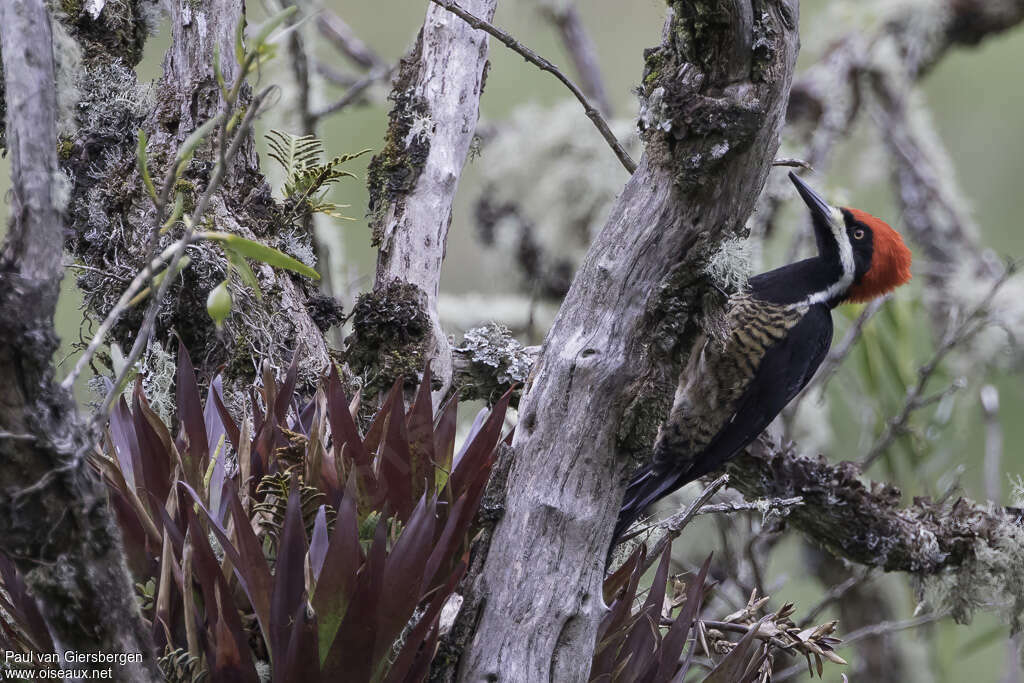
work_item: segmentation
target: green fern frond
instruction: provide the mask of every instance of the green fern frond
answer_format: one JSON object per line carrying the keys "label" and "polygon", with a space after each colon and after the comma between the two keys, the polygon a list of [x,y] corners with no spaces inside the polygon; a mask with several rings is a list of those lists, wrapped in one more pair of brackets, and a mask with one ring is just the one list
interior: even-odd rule
{"label": "green fern frond", "polygon": [[346,177],[358,179],[356,174],[338,167],[369,152],[365,149],[355,153],[336,156],[321,164],[324,153],[322,141],[311,135],[299,136],[277,130],[271,130],[266,136],[270,157],[282,167],[285,177],[283,192],[287,209],[286,220],[299,219],[310,214],[319,212],[337,218],[345,218],[339,211],[343,206],[325,200],[326,191],[335,183]]}
{"label": "green fern frond", "polygon": [[271,130],[266,136],[267,142],[270,149],[269,156],[281,165],[286,178],[290,178],[295,174],[304,170],[318,163],[323,154],[323,147],[321,141],[312,135],[297,136],[283,131]]}

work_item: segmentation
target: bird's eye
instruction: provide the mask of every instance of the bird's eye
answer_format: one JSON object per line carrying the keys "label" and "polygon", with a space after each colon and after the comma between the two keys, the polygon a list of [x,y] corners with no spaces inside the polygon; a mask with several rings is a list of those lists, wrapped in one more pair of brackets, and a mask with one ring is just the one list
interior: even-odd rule
{"label": "bird's eye", "polygon": [[863,239],[865,235],[865,231],[862,229],[857,228],[859,229],[854,230],[853,235],[854,239],[859,240]]}

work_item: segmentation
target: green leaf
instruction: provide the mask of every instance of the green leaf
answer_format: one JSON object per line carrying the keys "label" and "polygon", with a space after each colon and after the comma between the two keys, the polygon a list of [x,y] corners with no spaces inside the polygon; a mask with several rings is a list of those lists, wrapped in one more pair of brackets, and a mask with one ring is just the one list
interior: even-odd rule
{"label": "green leaf", "polygon": [[285,269],[315,279],[319,279],[319,274],[312,268],[274,248],[233,234],[218,232],[206,232],[203,236],[221,243],[225,249],[237,252],[239,255],[259,261],[275,267]]}
{"label": "green leaf", "polygon": [[236,27],[235,38],[235,55],[236,63],[240,65],[242,64],[245,58],[245,51],[243,42],[245,22],[244,19],[239,21]]}
{"label": "green leaf", "polygon": [[203,140],[221,121],[222,115],[219,115],[206,121],[190,134],[178,149],[176,157],[176,163],[179,169],[192,158],[195,150]]}
{"label": "green leaf", "polygon": [[231,249],[226,249],[226,255],[232,267],[237,271],[243,282],[247,286],[253,289],[258,299],[262,299],[262,294],[259,282],[255,274],[243,256]]}
{"label": "green leaf", "polygon": [[183,194],[179,192],[176,194],[175,203],[170,216],[163,225],[160,232],[162,234],[166,233],[177,221],[181,219],[183,213],[184,203]]}
{"label": "green leaf", "polygon": [[[216,81],[224,99],[227,100],[229,92],[227,88],[221,67],[220,54],[220,47],[218,43],[214,48],[213,65]],[[242,25],[240,21],[238,25]]]}
{"label": "green leaf", "polygon": [[283,23],[293,14],[297,11],[297,7],[293,5],[282,10],[264,22],[260,25],[253,42],[253,48],[258,50],[267,40],[271,32]]}
{"label": "green leaf", "polygon": [[228,281],[225,280],[211,290],[207,299],[207,312],[214,321],[217,328],[221,329],[224,321],[231,310],[232,300],[228,287]]}
{"label": "green leaf", "polygon": [[144,130],[138,129],[137,159],[140,172],[144,184],[147,191],[155,202],[158,198],[156,189],[150,175],[148,167],[147,149],[148,139]]}

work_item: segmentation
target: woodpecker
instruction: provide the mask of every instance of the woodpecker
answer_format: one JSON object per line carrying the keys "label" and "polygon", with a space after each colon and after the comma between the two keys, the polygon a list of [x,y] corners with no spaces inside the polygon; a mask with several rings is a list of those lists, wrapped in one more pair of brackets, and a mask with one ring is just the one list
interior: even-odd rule
{"label": "woodpecker", "polygon": [[883,221],[858,209],[833,207],[793,172],[788,175],[810,211],[819,255],[752,277],[746,289],[730,297],[726,305],[724,333],[699,337],[693,346],[687,367],[681,375],[669,416],[658,432],[652,462],[639,470],[628,485],[615,530],[615,540],[654,502],[723,465],[756,438],[811,379],[831,346],[833,331],[831,310],[841,303],[871,301],[910,280],[911,254],[899,234]]}

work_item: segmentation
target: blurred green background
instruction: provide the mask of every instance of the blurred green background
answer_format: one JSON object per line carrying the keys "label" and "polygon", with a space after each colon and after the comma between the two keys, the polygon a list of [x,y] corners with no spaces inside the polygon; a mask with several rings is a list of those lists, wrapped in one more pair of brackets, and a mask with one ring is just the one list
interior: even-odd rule
{"label": "blurred green background", "polygon": [[[988,40],[978,49],[952,51],[924,81],[921,87],[988,245],[1000,255],[1024,257],[1024,235],[1018,225],[1018,202],[1024,161],[1024,29]],[[871,474],[897,482],[910,495],[940,493],[957,475],[968,498],[985,499],[982,477],[983,427],[977,390],[985,379],[999,387],[1006,448],[1003,467],[1012,475],[1021,471],[1024,459],[1017,444],[1024,442],[1024,421],[1017,419],[1024,405],[1024,391],[1017,375],[1003,372],[989,378],[975,377],[943,415],[928,416],[921,426],[936,437],[924,442],[903,441]],[[833,459],[854,458],[864,443],[865,424],[851,417],[843,392],[874,394],[879,413],[868,428],[868,443],[878,420],[897,409],[915,367],[928,357],[931,335],[915,290],[903,290],[874,322],[831,386],[828,412],[820,417],[832,423],[828,454]],[[607,87],[617,118],[632,119],[637,103],[631,91],[641,75],[643,49],[658,42],[665,5],[658,0],[584,0],[577,5],[597,47]],[[449,236],[443,291],[453,295],[509,293],[518,277],[506,251],[481,248],[474,226],[472,204],[481,190],[481,171],[489,162],[486,150],[466,166]],[[912,630],[897,637],[921,644],[933,666],[919,680],[998,682],[1007,668],[1006,627],[981,614],[969,628],[942,623],[931,640]],[[501,124],[523,105],[552,106],[567,100],[565,88],[500,45],[491,43],[491,67],[482,103],[481,124]],[[323,3],[344,19],[386,62],[393,63],[408,48],[422,20],[426,3],[406,0],[328,0]],[[859,138],[845,146],[829,170],[827,185],[844,201],[885,218],[899,230],[886,159]],[[347,285],[354,293],[370,285],[376,262],[364,216],[368,194],[362,182],[340,183],[332,199],[352,206],[347,213],[357,220],[328,224],[347,269]],[[387,120],[386,88],[377,86],[367,102],[325,119],[318,132],[331,155],[380,146]],[[871,27],[874,14],[860,3],[820,0],[802,3],[800,67],[811,64],[830,39],[857,26]],[[558,37],[531,3],[503,3],[494,22],[572,73]],[[771,584],[786,579],[772,602],[814,603],[822,589],[802,576],[799,545],[791,540],[774,555]],[[82,321],[72,278],[66,278],[58,322],[65,357],[78,337]],[[139,74],[145,80],[157,78],[168,38],[166,25],[150,41]],[[266,76],[282,83],[286,97],[263,126],[289,129],[287,71],[280,65]],[[765,251],[765,268],[780,266],[793,230],[775,236]],[[687,557],[702,557],[715,545],[712,534],[696,533]],[[350,65],[323,43],[317,49],[322,60],[346,71]],[[599,136],[578,108],[566,110],[576,117],[580,135]],[[899,616],[908,617],[915,607],[908,590],[894,610]],[[344,90],[325,85],[319,95],[322,105],[341,95]],[[0,162],[0,193],[7,194],[9,161]],[[840,669],[828,666],[825,680],[840,680]],[[1009,477],[1003,480],[1002,502],[1009,502]],[[362,177],[368,157],[362,157],[353,167]],[[89,400],[87,390],[80,388],[80,399]],[[850,320],[857,310],[842,312]]]}

